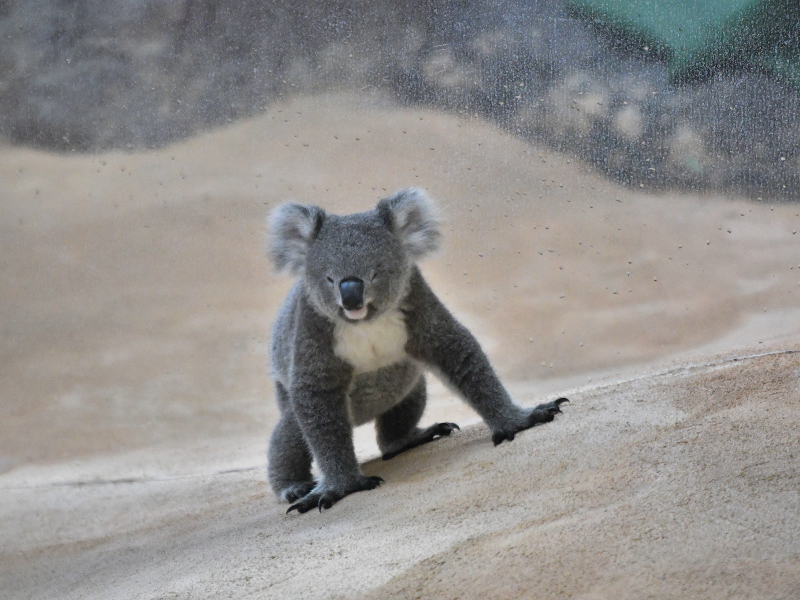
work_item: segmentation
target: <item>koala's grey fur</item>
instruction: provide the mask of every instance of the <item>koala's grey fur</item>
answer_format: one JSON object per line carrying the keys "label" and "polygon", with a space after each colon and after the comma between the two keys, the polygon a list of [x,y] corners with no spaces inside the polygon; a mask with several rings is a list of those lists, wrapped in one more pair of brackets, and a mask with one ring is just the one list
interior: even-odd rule
{"label": "koala's grey fur", "polygon": [[[460,393],[492,429],[494,444],[513,439],[516,432],[553,419],[563,399],[526,409],[515,404],[505,390],[475,338],[446,309],[424,280],[415,262],[437,249],[440,240],[439,221],[433,202],[419,189],[406,189],[380,201],[373,211],[343,216],[327,215],[322,208],[289,203],[279,206],[271,216],[271,255],[277,268],[299,277],[278,315],[272,338],[272,363],[281,417],[273,432],[269,448],[269,481],[279,499],[295,503],[289,508],[304,512],[314,507],[327,508],[347,494],[376,487],[382,479],[362,475],[353,447],[352,428],[375,419],[378,442],[385,459],[458,429],[454,423],[440,423],[424,429],[417,427],[426,403],[424,371],[429,368]],[[311,472],[312,460],[316,460],[322,477],[314,482]]]}

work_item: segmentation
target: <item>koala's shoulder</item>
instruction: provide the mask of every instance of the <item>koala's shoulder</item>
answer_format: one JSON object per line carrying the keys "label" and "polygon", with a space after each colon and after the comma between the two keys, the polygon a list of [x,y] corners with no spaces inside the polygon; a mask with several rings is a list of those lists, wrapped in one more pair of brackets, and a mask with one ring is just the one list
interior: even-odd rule
{"label": "koala's shoulder", "polygon": [[408,287],[408,291],[403,303],[405,312],[412,314],[423,314],[428,309],[439,303],[438,298],[428,284],[421,272],[418,266],[414,265],[411,270]]}
{"label": "koala's shoulder", "polygon": [[322,340],[331,341],[334,327],[332,323],[315,310],[309,298],[304,279],[299,279],[290,291],[281,308],[275,324],[275,335],[283,338],[289,343],[296,343],[304,337],[310,336]]}

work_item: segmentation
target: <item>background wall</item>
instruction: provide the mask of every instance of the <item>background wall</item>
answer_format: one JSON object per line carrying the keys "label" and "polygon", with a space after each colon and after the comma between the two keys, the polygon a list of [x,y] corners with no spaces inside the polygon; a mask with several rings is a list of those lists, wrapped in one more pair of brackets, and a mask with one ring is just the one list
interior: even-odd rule
{"label": "background wall", "polygon": [[610,33],[604,22],[571,12],[567,0],[515,1],[310,2],[290,3],[248,0],[9,0],[0,7],[0,134],[12,142],[62,151],[158,147],[205,129],[257,113],[280,98],[311,91],[380,89],[390,91],[399,101],[484,116],[517,135],[578,155],[615,180],[636,186],[728,190],[764,198],[796,198],[800,164],[800,98],[796,89],[751,65],[726,65],[703,80],[678,86],[669,84],[667,57],[635,39]]}

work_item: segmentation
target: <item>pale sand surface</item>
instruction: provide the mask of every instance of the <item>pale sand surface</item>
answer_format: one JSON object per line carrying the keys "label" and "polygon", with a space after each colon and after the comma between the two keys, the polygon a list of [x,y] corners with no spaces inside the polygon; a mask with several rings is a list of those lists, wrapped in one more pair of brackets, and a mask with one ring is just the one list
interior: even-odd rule
{"label": "pale sand surface", "polygon": [[[800,598],[800,353],[800,208],[710,196],[648,195],[615,186],[566,157],[530,146],[478,120],[392,106],[380,99],[327,96],[278,105],[261,116],[163,150],[132,155],[62,156],[0,146],[0,394],[0,598],[436,597],[639,598]],[[365,471],[387,480],[381,489],[349,497],[324,514],[286,515],[264,482],[266,440],[277,414],[266,364],[270,322],[291,281],[274,278],[263,255],[264,215],[281,199],[316,202],[337,213],[369,209],[379,196],[409,185],[423,186],[444,205],[445,250],[422,268],[445,302],[475,332],[519,403],[532,404],[557,393],[573,399],[554,424],[536,428],[495,449],[470,410],[435,383],[425,421],[451,420],[474,427],[385,463],[378,460],[370,427],[355,432]]]}

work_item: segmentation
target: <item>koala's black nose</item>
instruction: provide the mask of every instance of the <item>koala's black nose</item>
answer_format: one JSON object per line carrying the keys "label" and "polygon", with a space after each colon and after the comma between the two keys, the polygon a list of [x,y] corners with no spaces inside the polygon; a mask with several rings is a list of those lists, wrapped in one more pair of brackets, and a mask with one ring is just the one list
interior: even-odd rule
{"label": "koala's black nose", "polygon": [[362,308],[364,303],[363,297],[364,295],[364,283],[362,279],[354,278],[348,278],[342,281],[339,286],[342,300],[343,307],[347,310],[358,310]]}

